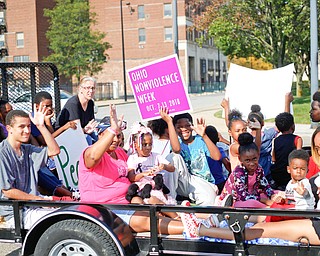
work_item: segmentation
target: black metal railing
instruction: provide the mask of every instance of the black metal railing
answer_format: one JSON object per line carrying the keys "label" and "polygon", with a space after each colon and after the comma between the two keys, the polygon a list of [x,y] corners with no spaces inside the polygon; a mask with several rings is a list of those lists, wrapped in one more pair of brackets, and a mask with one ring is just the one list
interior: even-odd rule
{"label": "black metal railing", "polygon": [[[242,255],[242,256],[254,254],[258,251],[258,255],[319,255],[320,246],[314,245],[300,241],[295,241],[300,245],[289,245],[283,246],[271,245],[254,245],[246,244],[244,238],[245,230],[245,226],[250,216],[286,216],[311,218],[320,216],[320,212],[316,210],[274,209],[267,208],[263,209],[243,208],[215,207],[208,207],[194,206],[190,207],[178,206],[154,205],[125,205],[93,204],[85,204],[77,202],[28,201],[8,200],[0,200],[0,206],[7,205],[12,205],[15,216],[15,231],[11,233],[11,237],[18,241],[23,241],[25,233],[18,224],[20,223],[20,218],[19,211],[24,206],[59,207],[78,204],[89,205],[95,207],[102,206],[112,210],[117,209],[149,212],[150,220],[150,236],[141,239],[148,240],[149,251],[155,252],[151,255],[161,255],[163,251],[167,249],[165,244],[166,240],[170,245],[170,238],[165,239],[160,237],[158,230],[158,217],[160,212],[188,212],[211,213],[221,214],[228,223],[229,227],[234,233],[235,244],[209,242],[201,240],[190,240],[174,241],[176,251],[180,251],[187,250],[197,252],[204,250],[213,253],[221,252],[221,247],[226,252],[230,252],[234,255]],[[0,238],[10,238],[3,236],[5,229],[0,229]],[[239,228],[235,230],[234,226],[235,222]]]}
{"label": "black metal railing", "polygon": [[224,91],[226,86],[226,82],[217,82],[207,83],[195,82],[191,82],[188,87],[188,93],[200,93],[211,92],[215,92]]}

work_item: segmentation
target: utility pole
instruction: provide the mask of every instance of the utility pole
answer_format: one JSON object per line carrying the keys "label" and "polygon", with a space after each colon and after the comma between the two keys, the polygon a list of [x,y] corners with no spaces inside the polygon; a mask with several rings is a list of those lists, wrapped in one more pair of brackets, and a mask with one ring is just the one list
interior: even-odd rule
{"label": "utility pole", "polygon": [[121,28],[122,46],[122,53],[123,71],[123,77],[124,95],[124,100],[126,103],[127,99],[127,93],[126,78],[126,74],[125,57],[125,49],[124,34],[123,17],[122,0],[120,0],[120,12],[121,24]]}
{"label": "utility pole", "polygon": [[177,0],[173,0],[172,2],[173,20],[173,28],[174,46],[174,53],[179,57],[178,40],[178,24],[177,19],[178,15],[177,6]]}
{"label": "utility pole", "polygon": [[[310,0],[310,52],[311,74],[311,103],[312,101],[312,97],[315,92],[318,91],[318,37],[317,6],[317,0]],[[317,126],[317,124],[312,122],[311,121],[311,126],[312,128]]]}

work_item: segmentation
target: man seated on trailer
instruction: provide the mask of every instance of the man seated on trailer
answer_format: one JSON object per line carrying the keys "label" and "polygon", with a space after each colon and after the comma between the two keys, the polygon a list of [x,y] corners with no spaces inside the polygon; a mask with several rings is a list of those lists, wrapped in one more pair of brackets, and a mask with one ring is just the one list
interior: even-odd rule
{"label": "man seated on trailer", "polygon": [[[48,157],[54,156],[60,153],[59,147],[52,135],[44,124],[44,118],[48,109],[41,103],[39,109],[35,111],[33,117],[21,110],[12,110],[6,117],[6,127],[8,131],[8,137],[0,143],[0,199],[27,200],[46,200],[46,198],[42,197],[37,190],[38,170],[46,164]],[[24,207],[22,211],[23,224],[23,228],[28,229],[41,217],[53,211],[53,209],[36,208]],[[48,147],[38,147],[28,144],[31,132],[31,124],[30,119],[41,133]],[[7,227],[13,227],[14,223],[12,206],[0,206],[0,215],[4,217]]]}

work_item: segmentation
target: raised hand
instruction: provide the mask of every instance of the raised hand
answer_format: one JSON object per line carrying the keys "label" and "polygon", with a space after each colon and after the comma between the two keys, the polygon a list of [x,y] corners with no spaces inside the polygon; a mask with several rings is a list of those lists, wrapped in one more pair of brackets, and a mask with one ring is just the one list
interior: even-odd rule
{"label": "raised hand", "polygon": [[45,117],[45,121],[44,119],[46,125],[51,125],[51,119],[54,115],[54,113],[53,111],[50,115],[46,115]]}
{"label": "raised hand", "polygon": [[84,127],[84,131],[86,134],[90,134],[95,130],[98,125],[98,122],[93,119],[92,120],[88,122],[88,124]]}
{"label": "raised hand", "polygon": [[169,115],[169,109],[166,107],[161,107],[159,112],[162,119],[167,123],[172,122],[172,119]]}
{"label": "raised hand", "polygon": [[297,187],[293,189],[298,193],[298,194],[303,196],[305,192],[306,189],[305,188],[303,183],[302,182],[298,182],[297,185]]}
{"label": "raised hand", "polygon": [[257,130],[261,129],[261,125],[259,121],[255,118],[254,117],[254,121],[250,121],[249,119],[248,123],[248,127],[252,130]]}
{"label": "raised hand", "polygon": [[121,132],[121,127],[123,120],[124,116],[122,115],[118,118],[116,110],[116,106],[114,105],[110,105],[110,122],[111,128],[119,133]]}
{"label": "raised hand", "polygon": [[204,136],[206,127],[205,120],[204,118],[197,118],[197,126],[195,127],[196,126],[191,126],[191,127],[196,133],[202,137]]}
{"label": "raised hand", "polygon": [[45,119],[45,117],[47,113],[48,109],[44,106],[42,102],[39,105],[38,111],[36,108],[36,104],[34,104],[34,107],[35,111],[33,116],[32,117],[31,112],[29,115],[30,119],[33,123],[36,126],[40,126],[44,125]]}
{"label": "raised hand", "polygon": [[285,101],[290,103],[291,102],[294,100],[294,96],[293,96],[292,92],[287,92],[285,95]]}
{"label": "raised hand", "polygon": [[220,103],[221,107],[225,108],[223,109],[229,108],[229,103],[228,99],[226,99],[224,98],[221,103],[221,105]]}

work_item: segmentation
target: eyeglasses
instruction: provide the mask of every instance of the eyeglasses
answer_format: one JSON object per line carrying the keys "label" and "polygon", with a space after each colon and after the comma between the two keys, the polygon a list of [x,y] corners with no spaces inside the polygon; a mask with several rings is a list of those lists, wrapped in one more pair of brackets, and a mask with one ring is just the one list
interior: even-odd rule
{"label": "eyeglasses", "polygon": [[86,90],[90,90],[94,91],[97,89],[95,87],[89,86],[81,86],[82,88]]}

